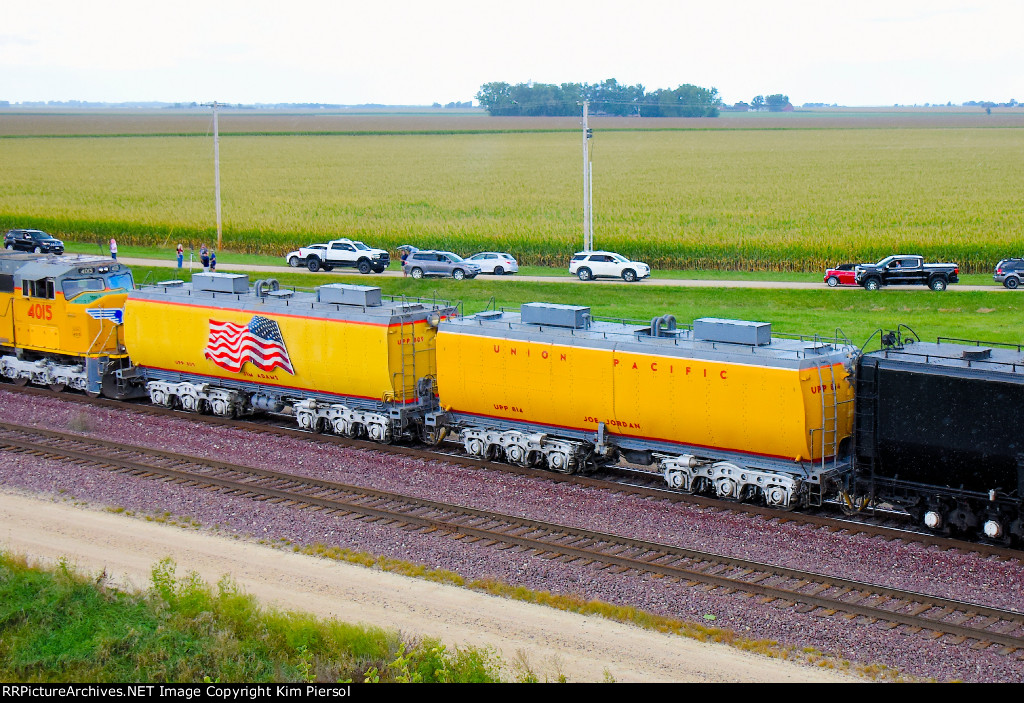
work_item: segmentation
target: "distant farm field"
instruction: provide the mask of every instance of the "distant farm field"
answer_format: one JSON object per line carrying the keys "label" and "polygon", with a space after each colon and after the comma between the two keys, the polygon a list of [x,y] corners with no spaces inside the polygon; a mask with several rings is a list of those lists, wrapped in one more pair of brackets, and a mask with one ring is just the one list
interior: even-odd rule
{"label": "distant farm field", "polygon": [[[726,118],[714,124],[731,128],[679,129],[680,121],[629,121],[594,121],[594,220],[597,245],[650,261],[657,267],[783,270],[814,270],[841,260],[871,260],[895,251],[957,261],[968,271],[986,271],[1003,256],[1024,254],[1024,113],[1020,115],[952,115],[946,123],[933,116],[890,117],[845,115],[828,118]],[[297,245],[334,236],[349,236],[391,248],[403,243],[468,252],[491,248],[513,251],[524,263],[561,264],[582,245],[581,139],[572,119],[542,121],[526,118],[496,122],[479,115],[451,115],[442,120],[406,115],[392,118],[349,117],[349,129],[305,130],[280,122],[259,132],[253,122],[222,120],[221,157],[224,248],[275,255]],[[163,246],[212,240],[215,230],[212,138],[200,129],[209,116],[155,116],[147,134],[144,115],[128,123],[98,116],[54,117],[46,134],[126,134],[133,136],[33,136],[24,115],[0,115],[0,227],[40,227],[71,240],[90,241],[116,236],[120,242]],[[316,116],[276,116],[299,122]]]}

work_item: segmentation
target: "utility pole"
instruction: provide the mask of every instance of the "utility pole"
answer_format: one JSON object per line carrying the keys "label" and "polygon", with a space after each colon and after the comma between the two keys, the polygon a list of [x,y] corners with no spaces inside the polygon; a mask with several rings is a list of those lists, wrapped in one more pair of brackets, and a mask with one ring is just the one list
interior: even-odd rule
{"label": "utility pole", "polygon": [[592,184],[592,153],[590,142],[593,136],[592,131],[588,126],[588,118],[589,102],[585,100],[582,104],[582,115],[583,183],[583,214],[584,250],[589,251],[593,249],[593,226],[592,213],[593,207]]}
{"label": "utility pole", "polygon": [[215,190],[216,212],[217,240],[216,250],[220,250],[221,246],[222,232],[221,197],[220,179],[219,146],[218,108],[221,104],[215,102],[202,104],[213,108],[214,157],[215,165]]}

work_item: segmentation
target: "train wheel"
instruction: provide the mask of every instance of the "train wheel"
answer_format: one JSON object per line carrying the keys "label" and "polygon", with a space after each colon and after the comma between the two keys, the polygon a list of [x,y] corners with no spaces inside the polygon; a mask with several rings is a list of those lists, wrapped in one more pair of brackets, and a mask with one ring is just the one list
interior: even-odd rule
{"label": "train wheel", "polygon": [[17,377],[11,380],[15,386],[22,387],[26,386],[29,382],[29,378],[25,377]]}
{"label": "train wheel", "polygon": [[62,392],[67,388],[66,383],[52,383],[48,385],[51,391],[58,392]]}
{"label": "train wheel", "polygon": [[511,445],[505,448],[505,452],[508,462],[512,464],[523,465],[526,459],[526,453],[522,447],[517,445]]}
{"label": "train wheel", "polygon": [[572,469],[569,465],[569,457],[565,454],[561,452],[551,452],[547,457],[548,468],[555,472],[564,473],[571,473]]}

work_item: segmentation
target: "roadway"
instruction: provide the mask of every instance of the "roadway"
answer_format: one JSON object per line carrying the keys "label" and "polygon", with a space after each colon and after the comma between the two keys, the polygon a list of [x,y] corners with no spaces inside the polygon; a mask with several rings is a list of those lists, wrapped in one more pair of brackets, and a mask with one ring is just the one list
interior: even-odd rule
{"label": "roadway", "polygon": [[[627,283],[618,279],[605,279],[584,283],[567,273],[561,276],[529,276],[523,275],[499,276],[481,275],[480,280],[507,281],[523,281],[557,283],[577,282],[581,285],[622,285],[648,287],[653,286],[696,288],[744,288],[767,289],[811,289],[818,290],[827,288],[823,282],[802,282],[701,279],[647,279],[634,283]],[[290,267],[286,265],[278,266],[222,263],[218,265],[218,272],[243,272],[269,276],[281,273],[302,273],[304,269]],[[118,261],[127,265],[176,268],[175,260],[120,257]],[[1011,291],[999,285],[974,285],[950,284],[948,291]],[[368,283],[379,277],[402,277],[401,270],[389,270],[379,274],[368,274],[364,277]],[[333,273],[360,276],[354,269],[335,269]],[[835,291],[859,291],[864,290],[857,286],[838,286]],[[923,286],[889,288],[904,290],[929,290]],[[194,272],[201,269],[197,261],[191,266]],[[184,268],[188,269],[187,261]]]}

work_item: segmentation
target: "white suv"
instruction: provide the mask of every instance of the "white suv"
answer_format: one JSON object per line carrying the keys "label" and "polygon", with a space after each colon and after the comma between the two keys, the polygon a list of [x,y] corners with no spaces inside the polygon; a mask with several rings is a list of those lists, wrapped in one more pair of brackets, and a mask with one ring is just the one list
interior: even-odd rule
{"label": "white suv", "polygon": [[620,277],[625,281],[630,282],[649,277],[651,273],[650,267],[644,263],[632,261],[617,253],[605,251],[584,251],[575,254],[569,264],[569,272],[583,281],[591,280],[597,277]]}

